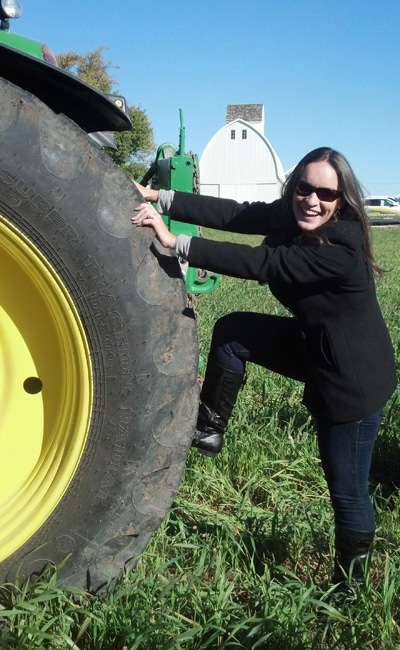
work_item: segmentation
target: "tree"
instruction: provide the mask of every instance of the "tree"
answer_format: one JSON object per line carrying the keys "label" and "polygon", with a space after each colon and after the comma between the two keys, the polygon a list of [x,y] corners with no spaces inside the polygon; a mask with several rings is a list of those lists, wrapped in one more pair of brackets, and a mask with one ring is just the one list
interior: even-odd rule
{"label": "tree", "polygon": [[[149,167],[154,156],[155,150],[154,136],[152,127],[145,110],[138,106],[128,106],[127,110],[132,123],[132,131],[114,133],[117,145],[117,150],[108,149],[107,153],[111,156],[116,164],[130,175],[136,178],[142,176]],[[110,68],[115,67],[111,62],[105,62],[103,56],[106,46],[101,46],[96,50],[83,55],[73,52],[64,53],[57,55],[57,59],[59,67],[72,73],[102,92],[109,94],[119,94],[113,90],[117,84],[110,74]]]}
{"label": "tree", "polygon": [[111,150],[110,154],[116,164],[122,168],[130,175],[135,178],[142,177],[149,167],[154,157],[155,147],[152,128],[145,111],[141,107],[129,106],[129,114],[133,127],[131,131],[125,132],[115,133],[115,137],[117,144],[117,150]]}

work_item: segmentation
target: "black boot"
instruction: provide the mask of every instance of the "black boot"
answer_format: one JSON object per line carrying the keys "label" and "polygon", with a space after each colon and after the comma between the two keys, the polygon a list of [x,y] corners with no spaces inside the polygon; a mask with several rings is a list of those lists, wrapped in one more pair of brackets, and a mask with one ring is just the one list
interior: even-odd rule
{"label": "black boot", "polygon": [[236,401],[239,390],[243,383],[244,374],[231,371],[224,368],[212,361],[208,361],[203,387],[200,396],[201,401],[198,416],[195,434],[191,445],[196,448],[206,456],[214,457],[222,450],[224,431]]}
{"label": "black boot", "polygon": [[362,587],[365,586],[365,580],[368,575],[372,551],[372,547],[374,536],[374,531],[358,531],[346,529],[337,526],[335,530],[335,548],[336,552],[332,582],[338,586],[334,593],[344,601],[355,596],[354,586]]}

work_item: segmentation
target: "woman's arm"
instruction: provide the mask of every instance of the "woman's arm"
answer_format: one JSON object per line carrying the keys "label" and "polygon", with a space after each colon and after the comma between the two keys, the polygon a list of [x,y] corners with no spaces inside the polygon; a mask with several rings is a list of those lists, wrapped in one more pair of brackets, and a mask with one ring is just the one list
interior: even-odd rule
{"label": "woman's arm", "polygon": [[361,243],[361,234],[355,233],[351,236],[338,237],[329,243],[312,246],[296,244],[289,246],[282,245],[274,247],[264,245],[253,247],[243,244],[213,241],[202,238],[192,238],[186,259],[192,267],[206,268],[210,271],[238,278],[255,280],[265,283],[273,281],[279,281],[289,285],[298,283],[305,284],[342,279],[352,273],[355,265],[363,266]]}
{"label": "woman's arm", "polygon": [[203,195],[195,195],[176,191],[169,211],[171,218],[177,221],[188,222],[193,224],[237,233],[267,235],[273,230],[281,228],[286,218],[282,212],[281,199],[269,204],[261,202],[253,203],[239,203],[233,200]]}
{"label": "woman's arm", "polygon": [[251,203],[239,203],[233,200],[203,195],[198,195],[176,191],[156,190],[144,187],[135,182],[134,183],[146,201],[158,203],[157,208],[164,214],[168,215],[174,220],[212,228],[222,230],[246,234],[254,234],[267,235],[273,230],[280,229],[286,219],[282,211],[282,203],[280,199],[269,204],[261,202]]}

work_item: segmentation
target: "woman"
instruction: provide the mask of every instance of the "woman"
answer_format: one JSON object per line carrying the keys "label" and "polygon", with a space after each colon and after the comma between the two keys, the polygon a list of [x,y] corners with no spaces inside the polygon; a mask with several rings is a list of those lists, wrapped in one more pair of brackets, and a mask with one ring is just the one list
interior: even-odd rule
{"label": "woman", "polygon": [[368,567],[375,528],[375,516],[368,489],[368,479],[374,445],[384,405],[395,389],[397,380],[392,344],[376,298],[374,275],[383,273],[372,256],[368,219],[364,210],[361,188],[347,160],[339,153],[329,148],[319,148],[306,155],[297,165],[285,183],[281,199],[270,203],[239,204],[232,200],[139,188],[148,201],[158,202],[157,209],[177,220],[232,232],[265,235],[264,243],[258,247],[171,235],[158,213],[151,205],[145,203],[136,209],[133,224],[152,227],[163,246],[173,249],[191,265],[230,276],[267,283],[272,293],[294,316],[282,317],[253,313],[232,313],[221,318],[215,326],[201,397],[197,426],[193,443],[202,453],[214,456],[222,449],[224,432],[244,377],[246,361],[250,361],[281,374],[304,382],[303,402],[315,418],[321,461],[329,489],[335,517],[335,567],[333,581],[350,590],[351,580],[362,584]]}

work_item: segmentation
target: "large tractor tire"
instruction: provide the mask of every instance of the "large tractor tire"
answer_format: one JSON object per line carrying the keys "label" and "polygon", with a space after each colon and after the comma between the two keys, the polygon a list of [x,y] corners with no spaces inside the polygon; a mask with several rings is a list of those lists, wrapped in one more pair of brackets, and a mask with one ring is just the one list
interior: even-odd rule
{"label": "large tractor tire", "polygon": [[89,139],[79,127],[62,115],[56,115],[32,95],[0,79],[0,353],[1,363],[0,386],[0,583],[39,572],[48,561],[59,567],[60,581],[95,591],[115,577],[141,553],[168,510],[179,486],[195,422],[198,399],[197,371],[198,357],[194,316],[186,307],[186,294],[177,260],[157,249],[151,229],[133,227],[129,216],[142,199],[133,184]]}

